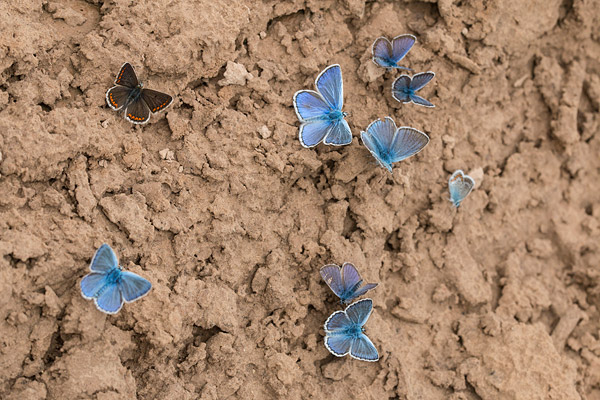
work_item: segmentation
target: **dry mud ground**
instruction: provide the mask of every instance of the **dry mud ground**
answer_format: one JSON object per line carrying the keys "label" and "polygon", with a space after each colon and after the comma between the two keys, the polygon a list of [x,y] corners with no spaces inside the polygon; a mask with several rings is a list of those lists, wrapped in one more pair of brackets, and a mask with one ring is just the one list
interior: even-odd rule
{"label": "dry mud ground", "polygon": [[[388,399],[600,399],[599,303],[600,299],[600,77],[600,3],[596,0],[531,0],[366,2],[362,1],[135,1],[28,0],[0,2],[0,398],[7,399]],[[366,330],[382,356],[376,364],[331,356],[323,345],[323,321],[339,306],[317,272],[323,264],[353,261],[367,280],[381,283],[372,293],[375,309]],[[349,147],[302,149],[291,98],[297,89],[310,89],[317,74],[328,64],[340,63],[344,74],[345,106],[355,139]],[[105,241],[113,246],[125,267],[152,280],[151,294],[110,317],[80,296],[79,283],[96,248]],[[370,45],[377,36],[414,33],[419,41],[405,60],[416,71],[435,70],[437,77],[422,93],[437,106],[435,110],[394,102],[389,89],[396,74],[376,68],[370,60]],[[149,87],[174,94],[174,104],[144,127],[133,126],[107,107],[105,95],[122,63],[129,60]],[[432,142],[422,153],[398,165],[392,176],[376,165],[357,137],[373,119],[386,116],[429,133]],[[447,201],[447,178],[457,167],[471,173],[479,185],[457,211]]]}

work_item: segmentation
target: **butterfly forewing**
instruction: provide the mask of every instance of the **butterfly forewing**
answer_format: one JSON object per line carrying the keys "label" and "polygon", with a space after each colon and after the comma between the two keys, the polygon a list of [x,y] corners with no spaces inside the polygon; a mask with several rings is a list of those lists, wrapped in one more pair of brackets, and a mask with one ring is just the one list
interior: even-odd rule
{"label": "butterfly forewing", "polygon": [[335,64],[330,66],[320,73],[316,80],[316,86],[319,92],[330,107],[331,109],[341,111],[343,106],[343,85],[341,69],[339,65]]}
{"label": "butterfly forewing", "polygon": [[416,41],[416,37],[410,34],[401,35],[396,37],[392,40],[392,46],[393,58],[396,63],[403,59],[413,46]]}
{"label": "butterfly forewing", "polygon": [[147,105],[152,113],[156,113],[162,110],[170,105],[173,100],[172,96],[161,92],[150,89],[143,88],[141,94],[143,100]]}
{"label": "butterfly forewing", "polygon": [[414,155],[422,150],[429,142],[429,137],[424,133],[416,129],[408,127],[400,127],[397,131],[392,147],[392,149],[394,156],[392,162],[398,162]]}
{"label": "butterfly forewing", "polygon": [[123,108],[126,104],[130,93],[131,93],[131,89],[124,86],[114,86],[107,91],[106,95],[106,99],[108,104],[111,108],[115,110],[119,110]]}
{"label": "butterfly forewing", "polygon": [[427,72],[419,73],[414,75],[411,80],[410,85],[411,89],[415,90],[416,91],[421,89],[435,77],[435,73],[429,71]]}
{"label": "butterfly forewing", "polygon": [[384,60],[388,60],[392,58],[392,45],[387,38],[383,37],[378,37],[375,41],[372,46],[372,50],[373,60],[378,65],[386,67],[387,66],[382,64],[384,64]]}
{"label": "butterfly forewing", "polygon": [[362,327],[367,321],[372,311],[372,299],[364,299],[356,302],[347,307],[345,311],[351,322],[357,324]]}
{"label": "butterfly forewing", "polygon": [[319,118],[332,110],[320,94],[316,92],[308,90],[300,90],[294,96],[294,100],[293,102],[297,116],[302,121],[308,121],[312,119]]}
{"label": "butterfly forewing", "polygon": [[144,278],[134,273],[127,271],[121,271],[121,280],[119,283],[120,290],[124,300],[129,303],[134,301],[142,297],[147,294],[150,290],[152,286],[150,282]]}
{"label": "butterfly forewing", "polygon": [[115,80],[115,84],[125,86],[130,88],[134,88],[138,86],[139,82],[132,66],[128,63],[124,63],[119,72]]}
{"label": "butterfly forewing", "polygon": [[116,255],[112,249],[108,244],[103,244],[95,253],[90,264],[90,270],[95,272],[106,273],[110,272],[113,269],[118,267],[118,260]]}

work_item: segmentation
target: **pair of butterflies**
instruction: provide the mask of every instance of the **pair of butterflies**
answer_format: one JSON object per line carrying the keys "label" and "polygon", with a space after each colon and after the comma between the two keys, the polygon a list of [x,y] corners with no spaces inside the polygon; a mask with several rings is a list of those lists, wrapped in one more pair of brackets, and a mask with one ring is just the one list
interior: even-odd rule
{"label": "pair of butterflies", "polygon": [[172,96],[155,90],[144,88],[142,83],[138,79],[131,64],[125,62],[119,72],[115,81],[115,86],[109,89],[106,94],[106,101],[111,108],[117,111],[122,111],[126,119],[135,124],[144,124],[149,121],[151,113],[158,113],[170,105],[173,100]]}
{"label": "pair of butterflies", "polygon": [[91,272],[82,279],[80,285],[82,295],[85,299],[93,300],[98,310],[108,314],[116,314],[122,307],[124,302],[130,303],[146,295],[150,290],[152,286],[150,282],[144,278],[134,273],[128,271],[124,271],[120,268],[116,254],[108,244],[103,244],[96,252],[89,267]]}
{"label": "pair of butterflies", "polygon": [[[342,357],[348,354],[356,359],[373,362],[378,360],[379,356],[376,347],[366,335],[364,326],[372,312],[372,299],[363,299],[350,304],[345,310],[333,312],[323,326],[326,334],[324,341],[326,348],[335,356]],[[341,268],[334,264],[327,265],[321,268],[320,272],[323,279],[335,294],[339,297],[342,304],[346,304],[377,286],[379,284],[370,283],[363,285],[363,281],[354,265],[345,262]]]}
{"label": "pair of butterflies", "polygon": [[[406,55],[416,42],[416,37],[409,34],[405,34],[393,38],[391,42],[386,37],[380,37],[375,40],[372,47],[372,59],[375,64],[388,69],[398,69],[411,70],[398,64]],[[421,89],[435,77],[435,73],[429,71],[427,72],[418,73],[411,77],[404,74],[397,78],[392,85],[392,96],[398,101],[402,103],[411,103],[427,107],[435,107],[432,103],[415,93]]]}
{"label": "pair of butterflies", "polygon": [[[296,113],[301,122],[299,134],[299,139],[302,145],[307,148],[313,147],[321,143],[339,146],[351,143],[352,135],[349,125],[345,120],[346,113],[342,111],[343,103],[343,86],[342,75],[340,66],[336,64],[328,67],[320,73],[315,82],[317,91],[307,90],[302,90],[295,93],[293,102]],[[403,160],[421,151],[429,143],[429,137],[424,133],[413,128],[407,127],[397,128],[395,123],[390,117],[386,117],[384,121],[378,120],[370,124],[365,132],[361,132],[361,137],[365,145],[378,162],[391,172],[393,163]]]}
{"label": "pair of butterflies", "polygon": [[451,176],[448,183],[449,187],[450,195],[450,200],[453,204],[454,207],[459,207],[461,203],[472,190],[475,185],[475,181],[471,177],[467,175],[461,170],[456,170]]}

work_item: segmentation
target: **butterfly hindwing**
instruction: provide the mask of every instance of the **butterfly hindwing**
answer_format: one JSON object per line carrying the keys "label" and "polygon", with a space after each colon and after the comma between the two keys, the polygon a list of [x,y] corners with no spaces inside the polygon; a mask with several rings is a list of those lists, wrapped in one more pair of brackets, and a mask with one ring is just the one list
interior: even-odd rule
{"label": "butterfly hindwing", "polygon": [[148,122],[150,117],[150,109],[142,99],[138,97],[138,99],[130,104],[125,111],[125,118],[129,121],[135,124],[144,124]]}
{"label": "butterfly hindwing", "polygon": [[323,140],[329,133],[333,127],[333,123],[329,121],[321,120],[315,120],[302,123],[300,127],[299,135],[299,139],[302,146],[308,148],[313,147],[317,145],[323,141]]}
{"label": "butterfly hindwing", "polygon": [[107,283],[106,278],[107,275],[103,273],[90,273],[82,278],[80,285],[82,295],[84,298],[89,300],[95,298],[99,292]]}
{"label": "butterfly hindwing", "polygon": [[141,92],[141,96],[143,100],[149,108],[152,113],[157,113],[169,106],[173,100],[172,96],[165,93],[150,89],[143,88]]}
{"label": "butterfly hindwing", "polygon": [[115,80],[115,84],[118,85],[125,86],[129,88],[134,88],[138,86],[139,82],[136,75],[134,70],[130,63],[126,62],[122,66]]}
{"label": "butterfly hindwing", "polygon": [[342,357],[348,354],[353,344],[354,339],[347,335],[342,334],[338,335],[329,335],[325,337],[324,342],[327,349],[334,355],[338,357]]}
{"label": "butterfly hindwing", "polygon": [[475,185],[475,181],[469,176],[464,174],[463,170],[456,170],[452,175],[449,180],[449,189],[451,197],[452,202],[455,207],[459,207],[461,203],[472,190]]}
{"label": "butterfly hindwing", "polygon": [[98,296],[93,299],[98,309],[103,312],[110,314],[116,314],[121,308],[123,304],[123,300],[118,285],[114,283],[105,286],[105,287]]}
{"label": "butterfly hindwing", "polygon": [[330,130],[327,134],[324,139],[324,144],[329,145],[340,146],[350,144],[352,141],[352,134],[350,128],[348,124],[344,119],[340,119],[332,124],[332,126]]}
{"label": "butterfly hindwing", "polygon": [[353,339],[350,352],[351,357],[360,360],[364,361],[373,362],[378,361],[379,357],[378,352],[376,348],[369,338],[363,333],[360,333],[357,338]]}

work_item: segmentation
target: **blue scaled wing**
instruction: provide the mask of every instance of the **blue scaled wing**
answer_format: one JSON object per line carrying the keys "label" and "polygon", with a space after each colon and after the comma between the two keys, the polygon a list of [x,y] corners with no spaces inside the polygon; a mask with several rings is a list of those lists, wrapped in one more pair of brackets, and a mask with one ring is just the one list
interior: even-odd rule
{"label": "blue scaled wing", "polygon": [[319,144],[329,133],[332,129],[334,125],[331,121],[323,120],[314,120],[316,121],[303,122],[300,127],[299,135],[299,139],[302,146],[308,148],[313,147]]}
{"label": "blue scaled wing", "polygon": [[122,295],[124,301],[129,303],[134,301],[142,297],[147,294],[150,290],[152,286],[150,282],[146,279],[132,272],[126,271],[121,271],[121,280],[118,285]]}
{"label": "blue scaled wing", "polygon": [[416,37],[412,35],[408,34],[403,34],[405,35],[400,35],[396,37],[392,40],[392,49],[393,57],[392,55],[393,60],[397,63],[404,58],[416,42]]}
{"label": "blue scaled wing", "polygon": [[345,311],[337,311],[330,315],[330,316],[324,324],[324,328],[326,332],[334,332],[343,330],[351,326],[352,322],[347,315]]}
{"label": "blue scaled wing", "polygon": [[436,106],[430,102],[422,97],[419,96],[415,94],[411,94],[409,97],[411,101],[415,104],[423,106],[432,108]]}
{"label": "blue scaled wing", "polygon": [[335,295],[339,297],[343,294],[345,290],[345,286],[340,267],[334,264],[329,264],[324,266],[320,269],[320,273],[322,277],[325,282],[334,293]]}
{"label": "blue scaled wing", "polygon": [[102,273],[90,273],[82,278],[80,285],[82,295],[84,298],[89,300],[95,298],[100,291],[107,283],[106,274]]}
{"label": "blue scaled wing", "polygon": [[362,326],[366,323],[372,311],[372,299],[364,299],[353,303],[346,308],[345,312],[348,317],[352,323]]}
{"label": "blue scaled wing", "polygon": [[94,272],[104,273],[108,273],[113,269],[118,267],[118,260],[114,252],[111,247],[107,244],[103,244],[96,252],[90,264],[90,270]]}
{"label": "blue scaled wing", "polygon": [[117,284],[113,283],[105,287],[101,292],[94,300],[97,308],[101,311],[108,314],[116,314],[121,308],[123,304],[121,293]]}
{"label": "blue scaled wing", "polygon": [[392,85],[392,96],[398,101],[403,103],[407,103],[411,101],[409,92],[410,90],[411,80],[410,76],[406,75],[401,75],[395,79]]}
{"label": "blue scaled wing", "polygon": [[435,73],[430,71],[426,72],[424,72],[415,74],[412,78],[410,84],[410,88],[416,91],[421,89],[435,77]]}
{"label": "blue scaled wing", "polygon": [[351,357],[360,360],[364,361],[373,362],[378,361],[379,357],[378,352],[376,348],[369,338],[362,332],[358,337],[353,339],[350,352]]}
{"label": "blue scaled wing", "polygon": [[320,73],[316,80],[316,85],[317,89],[332,110],[341,111],[343,106],[343,85],[341,68],[337,63],[328,67]]}
{"label": "blue scaled wing", "polygon": [[329,145],[340,146],[350,144],[352,141],[352,134],[350,128],[348,124],[343,118],[339,120],[334,122],[333,121],[331,129],[326,136],[324,140],[324,144]]}
{"label": "blue scaled wing", "polygon": [[422,150],[429,142],[429,137],[424,133],[416,129],[408,127],[401,127],[397,129],[393,143],[392,142],[391,154],[393,154],[392,162],[398,162],[414,155]]}
{"label": "blue scaled wing", "polygon": [[343,357],[349,353],[353,343],[354,339],[350,336],[343,334],[335,334],[333,335],[329,335],[325,337],[324,342],[327,349],[334,355],[338,357]]}
{"label": "blue scaled wing", "polygon": [[391,68],[392,52],[392,45],[388,39],[384,37],[378,37],[374,42],[372,46],[372,51],[373,61],[379,66],[387,68]]}
{"label": "blue scaled wing", "polygon": [[326,114],[332,110],[320,94],[314,91],[308,90],[302,90],[295,93],[293,100],[294,107],[298,118],[302,121],[309,121],[314,119],[318,119],[326,115]]}

